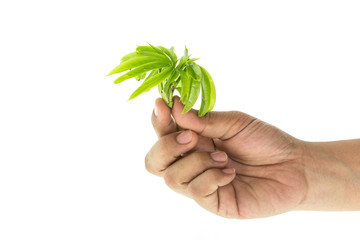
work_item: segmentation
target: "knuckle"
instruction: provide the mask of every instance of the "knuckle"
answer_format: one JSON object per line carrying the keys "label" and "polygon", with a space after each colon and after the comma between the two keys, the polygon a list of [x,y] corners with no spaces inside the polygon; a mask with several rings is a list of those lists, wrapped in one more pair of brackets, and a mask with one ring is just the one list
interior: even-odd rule
{"label": "knuckle", "polygon": [[166,136],[160,137],[156,144],[156,148],[161,150],[164,153],[166,153],[169,148],[170,150],[171,146],[171,140],[170,142],[169,137],[168,135]]}
{"label": "knuckle", "polygon": [[222,178],[221,170],[216,168],[212,168],[214,169],[210,169],[208,172],[208,177],[214,181],[216,182],[220,179]]}
{"label": "knuckle", "polygon": [[195,152],[191,154],[191,158],[192,157],[194,162],[196,162],[197,167],[202,169],[206,169],[212,166],[213,165],[213,161],[212,161],[210,156],[209,153],[205,152]]}
{"label": "knuckle", "polygon": [[164,153],[162,152],[165,146],[164,145],[164,141],[161,137],[152,147],[147,154],[146,154],[144,163],[145,165],[145,169],[149,172],[155,175],[161,175],[162,170],[161,169],[157,169],[160,162],[159,160],[161,160]]}
{"label": "knuckle", "polygon": [[172,172],[172,171],[167,170],[164,175],[164,180],[167,186],[173,189],[177,187],[177,184],[173,173]]}
{"label": "knuckle", "polygon": [[197,198],[199,194],[200,190],[199,186],[196,184],[192,184],[191,182],[188,186],[188,192],[193,198]]}
{"label": "knuckle", "polygon": [[145,157],[145,162],[144,160],[145,164],[145,168],[148,172],[153,173],[150,162],[150,158],[149,155],[151,154],[147,153]]}

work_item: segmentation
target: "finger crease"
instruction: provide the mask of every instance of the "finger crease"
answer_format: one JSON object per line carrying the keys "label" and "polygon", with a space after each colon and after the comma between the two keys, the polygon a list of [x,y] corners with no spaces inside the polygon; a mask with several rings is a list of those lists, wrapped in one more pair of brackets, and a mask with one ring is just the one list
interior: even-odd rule
{"label": "finger crease", "polygon": [[230,131],[231,130],[232,130],[234,126],[238,124],[238,122],[241,122],[241,120],[239,117],[231,126],[231,127],[227,129],[227,130],[220,138],[221,140],[226,141],[241,133],[242,132],[250,125],[255,121],[258,119],[255,118],[253,119],[238,131],[234,134],[233,135],[226,138],[225,137]]}
{"label": "finger crease", "polygon": [[237,209],[237,215],[240,216],[240,211],[239,207],[238,200],[236,192],[234,185],[234,184],[231,183],[234,193],[236,207]]}
{"label": "finger crease", "polygon": [[211,116],[211,112],[209,112],[209,113],[205,115],[205,120],[204,118],[205,122],[203,129],[199,132],[200,135],[204,135],[203,134],[208,126],[210,124],[208,124],[210,121]]}
{"label": "finger crease", "polygon": [[217,191],[217,213],[219,213],[220,209],[220,198],[219,191]]}

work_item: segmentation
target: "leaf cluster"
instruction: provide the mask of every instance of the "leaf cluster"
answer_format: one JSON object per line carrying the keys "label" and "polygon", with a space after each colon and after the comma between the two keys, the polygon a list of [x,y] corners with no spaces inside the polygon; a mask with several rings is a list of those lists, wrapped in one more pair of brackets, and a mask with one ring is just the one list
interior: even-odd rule
{"label": "leaf cluster", "polygon": [[173,107],[173,95],[175,90],[179,92],[181,102],[185,105],[183,113],[188,112],[194,105],[199,97],[201,92],[201,104],[197,115],[203,116],[212,110],[214,106],[216,98],[216,93],[214,83],[210,75],[207,70],[194,62],[199,58],[191,58],[186,47],[182,57],[178,59],[174,51],[174,46],[169,49],[161,46],[154,46],[150,44],[147,46],[137,46],[136,51],[125,55],[121,59],[121,63],[112,70],[108,75],[126,72],[114,81],[115,84],[120,83],[128,79],[133,78],[139,81],[143,79],[143,82],[130,96],[129,100],[134,98],[158,85],[158,90],[162,97],[169,107]]}

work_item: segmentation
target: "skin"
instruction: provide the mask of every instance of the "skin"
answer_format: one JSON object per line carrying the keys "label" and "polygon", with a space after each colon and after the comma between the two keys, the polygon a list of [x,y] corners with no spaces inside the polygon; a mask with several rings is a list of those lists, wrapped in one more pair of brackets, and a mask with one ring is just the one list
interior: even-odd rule
{"label": "skin", "polygon": [[229,112],[210,112],[200,119],[194,109],[182,115],[183,105],[176,96],[173,109],[168,108],[163,99],[157,99],[152,117],[152,122],[159,139],[146,155],[145,162],[146,169],[151,173],[164,178],[167,185],[175,191],[193,199],[202,207],[222,217],[243,219],[265,217],[271,216],[293,210],[360,210],[360,140],[353,140],[324,143],[313,143],[302,141],[293,137],[277,128],[245,113],[235,111]]}

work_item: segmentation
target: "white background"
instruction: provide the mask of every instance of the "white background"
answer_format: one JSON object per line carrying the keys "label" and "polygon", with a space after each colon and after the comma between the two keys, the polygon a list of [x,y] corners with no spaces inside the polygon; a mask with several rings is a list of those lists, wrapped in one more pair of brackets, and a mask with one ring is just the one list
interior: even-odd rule
{"label": "white background", "polygon": [[123,55],[148,42],[156,45],[173,46],[180,57],[186,44],[193,57],[202,57],[198,62],[212,74],[217,90],[216,111],[237,110],[246,112],[268,122],[301,139],[311,141],[327,141],[360,137],[359,83],[360,75],[360,1],[225,1],[169,1],[77,1],[15,1],[5,0],[0,3],[0,232],[0,239],[252,239],[359,239],[360,212],[327,213],[323,212],[292,212],[269,218],[249,220],[230,220],[208,213],[191,200],[168,189],[161,178],[150,175],[144,168],[144,156],[157,139],[150,123],[154,100],[158,95],[156,89],[131,101],[126,100],[139,83],[133,80],[117,85],[113,84],[114,77],[105,77]]}

